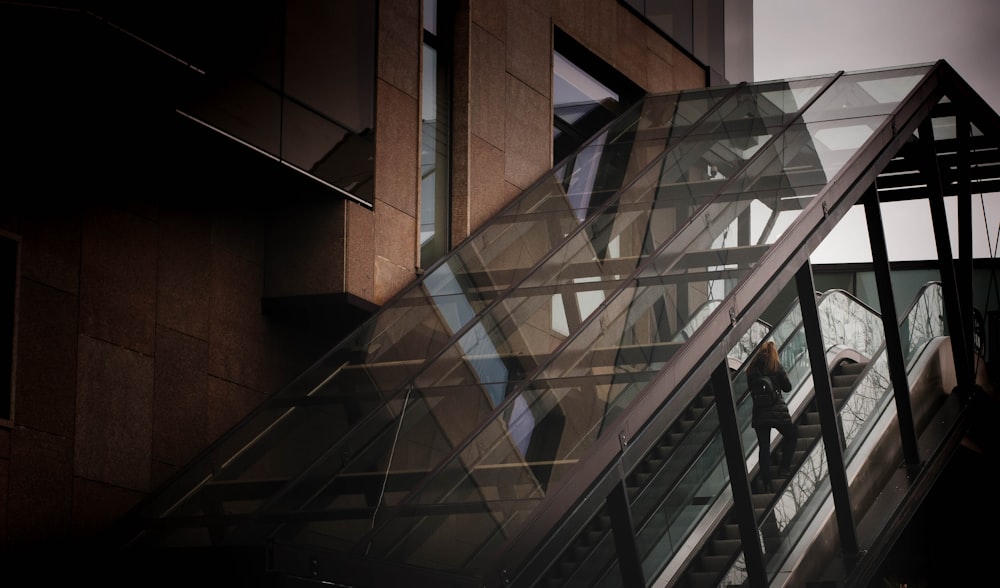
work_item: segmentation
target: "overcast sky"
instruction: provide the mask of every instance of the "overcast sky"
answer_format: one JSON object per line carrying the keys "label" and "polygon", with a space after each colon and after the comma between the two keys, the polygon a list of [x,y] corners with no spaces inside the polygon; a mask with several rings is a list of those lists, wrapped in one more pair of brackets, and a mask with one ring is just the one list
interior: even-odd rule
{"label": "overcast sky", "polygon": [[[757,81],[932,62],[944,58],[996,111],[1000,113],[1000,0],[754,0],[754,76]],[[926,202],[888,205],[883,214],[891,260],[936,258]],[[871,256],[865,233],[863,212],[853,210],[811,257],[815,263],[870,261]],[[995,257],[997,234],[1000,229],[1000,194],[974,198],[973,243],[976,257]],[[952,234],[952,252],[958,254],[956,236]]]}

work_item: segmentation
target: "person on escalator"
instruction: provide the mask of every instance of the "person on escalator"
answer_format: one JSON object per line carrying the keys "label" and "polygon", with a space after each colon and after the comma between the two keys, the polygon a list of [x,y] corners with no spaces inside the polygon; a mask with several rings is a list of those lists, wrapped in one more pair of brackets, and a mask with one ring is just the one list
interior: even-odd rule
{"label": "person on escalator", "polygon": [[774,341],[766,341],[756,354],[746,371],[748,384],[752,391],[762,378],[767,378],[773,392],[770,398],[753,395],[752,425],[757,434],[759,451],[759,471],[765,492],[772,492],[770,441],[772,428],[777,430],[782,436],[778,476],[784,478],[789,477],[798,435],[797,427],[793,421],[782,393],[791,391],[791,383],[785,370],[780,361]]}

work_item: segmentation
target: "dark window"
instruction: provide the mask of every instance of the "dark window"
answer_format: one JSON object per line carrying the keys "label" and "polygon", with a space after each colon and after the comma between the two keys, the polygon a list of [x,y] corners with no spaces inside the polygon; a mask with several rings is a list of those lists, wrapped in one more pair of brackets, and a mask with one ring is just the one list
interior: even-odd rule
{"label": "dark window", "polygon": [[642,89],[570,37],[556,29],[553,62],[553,162],[559,162],[572,153],[584,142],[642,96]]}

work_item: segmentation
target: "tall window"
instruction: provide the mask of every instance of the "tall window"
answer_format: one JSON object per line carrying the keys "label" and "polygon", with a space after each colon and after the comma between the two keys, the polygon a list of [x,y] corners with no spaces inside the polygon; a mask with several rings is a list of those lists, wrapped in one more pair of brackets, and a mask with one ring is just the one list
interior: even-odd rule
{"label": "tall window", "polygon": [[420,260],[421,267],[427,267],[446,253],[449,248],[450,186],[450,118],[451,104],[450,39],[452,11],[447,0],[424,0],[421,161]]}
{"label": "tall window", "polygon": [[0,420],[10,420],[12,415],[13,386],[14,378],[14,349],[16,301],[16,292],[18,272],[18,241],[0,233]]}

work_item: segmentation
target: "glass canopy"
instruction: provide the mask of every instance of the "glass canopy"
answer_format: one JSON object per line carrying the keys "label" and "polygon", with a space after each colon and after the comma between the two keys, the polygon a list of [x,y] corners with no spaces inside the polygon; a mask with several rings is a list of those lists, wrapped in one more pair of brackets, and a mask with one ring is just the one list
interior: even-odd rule
{"label": "glass canopy", "polygon": [[[621,437],[622,423],[666,405],[683,389],[696,360],[717,344],[713,328],[738,320],[753,280],[766,287],[773,273],[810,233],[795,230],[801,218],[825,215],[827,203],[818,201],[863,151],[883,140],[902,104],[926,85],[934,64],[646,96],[434,265],[320,361],[269,400],[136,511],[128,539],[132,545],[165,546],[242,545],[273,541],[474,576],[480,573],[555,500],[571,503],[582,498],[577,476],[591,476],[611,465],[606,448]],[[755,326],[725,348],[731,365],[739,366],[759,340],[769,336],[785,341],[786,365],[794,365],[803,348],[792,327],[773,327],[749,319]]]}

